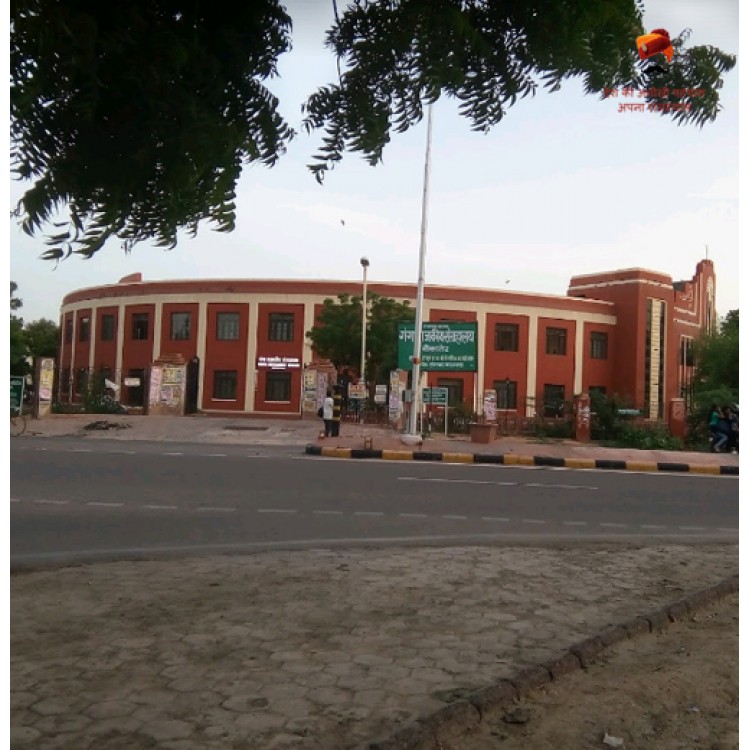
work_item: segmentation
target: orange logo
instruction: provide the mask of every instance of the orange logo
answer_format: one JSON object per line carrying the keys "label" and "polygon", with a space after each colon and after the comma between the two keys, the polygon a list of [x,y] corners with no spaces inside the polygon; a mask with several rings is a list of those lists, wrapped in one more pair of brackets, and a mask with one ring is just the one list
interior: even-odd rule
{"label": "orange logo", "polygon": [[668,32],[663,29],[654,29],[648,34],[637,37],[636,42],[639,58],[643,60],[659,53],[664,53],[668,61],[671,62],[674,56],[674,52]]}

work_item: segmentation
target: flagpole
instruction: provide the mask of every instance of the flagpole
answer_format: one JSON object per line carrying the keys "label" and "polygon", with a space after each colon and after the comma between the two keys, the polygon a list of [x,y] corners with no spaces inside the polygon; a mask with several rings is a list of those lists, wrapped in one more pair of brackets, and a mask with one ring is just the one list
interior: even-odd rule
{"label": "flagpole", "polygon": [[418,442],[417,425],[417,415],[420,409],[421,399],[420,379],[421,375],[421,353],[425,272],[427,224],[429,185],[431,157],[432,123],[432,113],[433,105],[431,102],[428,106],[426,151],[425,156],[420,240],[419,259],[419,270],[417,288],[414,346],[412,360],[412,401],[409,416],[409,425],[408,434],[412,442]]}

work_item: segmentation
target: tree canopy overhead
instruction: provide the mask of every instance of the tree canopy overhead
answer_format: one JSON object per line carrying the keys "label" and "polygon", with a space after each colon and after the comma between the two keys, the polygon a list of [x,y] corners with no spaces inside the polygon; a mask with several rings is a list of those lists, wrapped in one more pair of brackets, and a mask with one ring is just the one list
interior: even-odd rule
{"label": "tree canopy overhead", "polygon": [[[212,222],[220,231],[232,231],[235,218],[235,186],[245,164],[274,165],[295,133],[278,113],[278,102],[264,83],[276,73],[278,57],[291,48],[292,20],[280,0],[256,0],[238,5],[218,0],[152,0],[148,3],[61,3],[56,0],[13,0],[11,7],[11,162],[17,177],[31,182],[16,211],[27,233],[48,232],[46,258],[59,259],[75,252],[90,258],[111,238],[118,237],[127,249],[144,239],[171,248],[181,228],[194,233],[202,221]],[[606,88],[629,86],[670,92],[644,99],[679,103],[681,90],[700,89],[704,95],[691,99],[691,109],[655,109],[655,115],[671,117],[679,123],[703,125],[717,117],[722,74],[734,66],[735,58],[711,46],[689,47],[687,32],[672,38],[676,56],[671,64],[644,66],[638,59],[634,38],[643,31],[641,0],[357,0],[336,4],[336,21],[326,36],[326,44],[340,62],[339,81],[320,87],[304,104],[303,128],[322,134],[322,145],[310,168],[318,181],[348,152],[359,152],[372,164],[379,162],[392,131],[403,132],[421,119],[424,104],[445,95],[455,98],[474,129],[485,130],[497,124],[517,100],[541,89],[554,90],[567,78],[581,78],[588,93],[603,96]],[[67,218],[49,227],[59,209]]]}

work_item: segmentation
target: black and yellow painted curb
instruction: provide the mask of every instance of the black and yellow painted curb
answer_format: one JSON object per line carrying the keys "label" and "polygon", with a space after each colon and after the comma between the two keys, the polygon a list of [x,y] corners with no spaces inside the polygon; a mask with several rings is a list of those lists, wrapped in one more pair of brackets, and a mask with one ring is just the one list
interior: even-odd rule
{"label": "black and yellow painted curb", "polygon": [[557,467],[576,469],[602,469],[647,472],[679,472],[714,475],[739,475],[739,466],[725,465],[708,465],[673,462],[631,461],[607,459],[590,459],[510,454],[457,453],[447,452],[387,450],[325,447],[317,445],[309,445],[304,449],[307,455],[337,458],[399,460],[452,463],[495,464],[524,466]]}

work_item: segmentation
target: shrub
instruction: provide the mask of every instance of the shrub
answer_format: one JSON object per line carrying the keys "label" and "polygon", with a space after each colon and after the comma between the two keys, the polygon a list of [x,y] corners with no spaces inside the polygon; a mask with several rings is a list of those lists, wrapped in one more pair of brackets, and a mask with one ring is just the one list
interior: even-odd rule
{"label": "shrub", "polygon": [[683,447],[680,439],[670,435],[666,427],[662,426],[646,429],[629,426],[621,429],[616,441],[619,447],[635,448],[645,450],[679,450]]}

